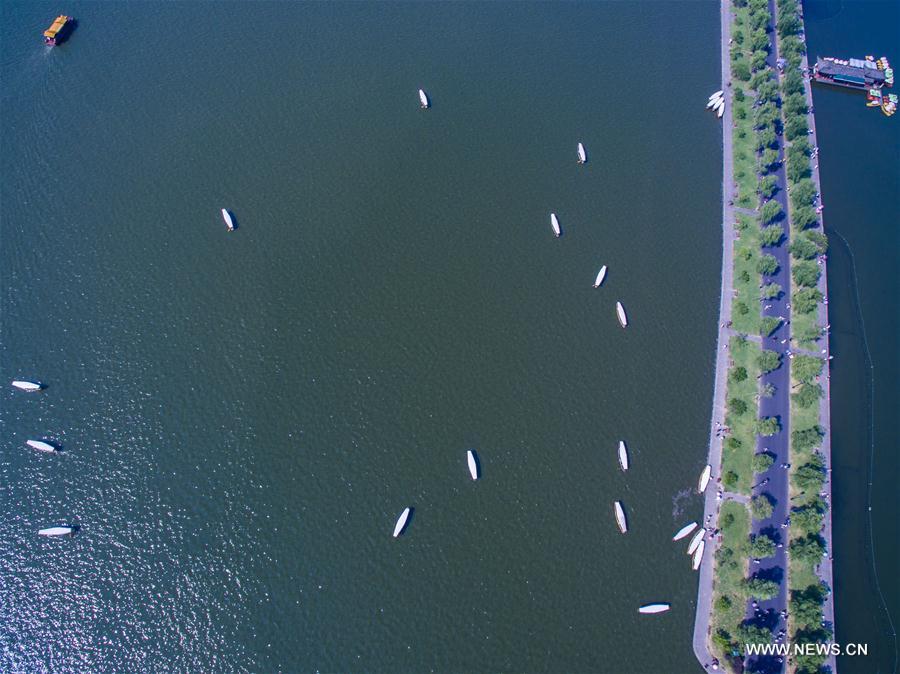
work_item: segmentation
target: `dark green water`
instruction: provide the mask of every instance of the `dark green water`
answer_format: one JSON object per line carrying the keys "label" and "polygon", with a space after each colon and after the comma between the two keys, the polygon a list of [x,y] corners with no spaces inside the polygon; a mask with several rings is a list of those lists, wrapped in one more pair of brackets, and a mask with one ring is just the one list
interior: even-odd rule
{"label": "dark green water", "polygon": [[[688,493],[705,461],[719,287],[721,130],[702,105],[719,80],[718,3],[461,4],[75,3],[65,5],[0,3],[2,87],[2,260],[2,380],[36,377],[49,385],[41,395],[24,395],[3,384],[0,515],[0,669],[11,672],[238,671],[695,671],[691,640],[697,579],[671,534],[701,512],[700,500]],[[81,21],[68,43],[54,50],[40,44],[40,33],[61,10]],[[72,540],[38,540],[36,529],[67,520],[82,527]],[[37,435],[62,442],[62,456],[35,455],[22,442]],[[632,531],[621,537],[611,517],[614,499],[625,501]],[[672,602],[670,614],[640,619],[636,607],[654,599]],[[469,446],[479,450],[484,479],[469,481],[464,458]],[[616,467],[618,438],[629,440],[633,467],[625,476]],[[416,512],[404,537],[391,539],[395,518],[409,504]],[[632,324],[623,332],[613,314],[617,298],[626,304]],[[218,212],[232,208],[240,229],[228,235]],[[554,240],[547,219],[557,211],[566,235]],[[611,269],[603,290],[590,287],[603,263]],[[579,139],[589,148],[590,164],[574,163]],[[417,88],[432,95],[433,109],[419,110]]]}
{"label": "dark green water", "polygon": [[[842,674],[897,672],[896,622],[900,616],[900,515],[897,412],[900,408],[900,351],[898,347],[900,274],[900,117],[887,118],[877,109],[866,109],[862,93],[815,86],[813,91],[819,148],[825,223],[831,242],[828,270],[833,355],[831,384],[833,437],[834,500],[836,635],[839,643],[868,643],[869,657],[839,658],[838,669]],[[887,55],[893,64],[900,63],[900,6],[895,2],[808,2],[803,3],[810,55],[854,57]]]}

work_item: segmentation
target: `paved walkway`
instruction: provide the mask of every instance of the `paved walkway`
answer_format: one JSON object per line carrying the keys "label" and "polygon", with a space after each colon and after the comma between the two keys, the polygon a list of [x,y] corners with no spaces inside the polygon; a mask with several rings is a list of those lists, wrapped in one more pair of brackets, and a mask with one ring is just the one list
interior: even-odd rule
{"label": "paved walkway", "polygon": [[[726,386],[726,380],[730,356],[724,347],[727,343],[731,332],[724,326],[731,322],[731,300],[733,284],[733,258],[735,209],[731,205],[736,197],[734,188],[732,134],[732,110],[730,93],[729,50],[731,20],[730,0],[721,0],[721,88],[726,91],[727,102],[722,120],[723,142],[723,220],[722,273],[720,299],[719,322],[716,351],[716,368],[708,456],[707,462],[712,468],[710,484],[705,493],[703,525],[718,521],[718,501],[715,487],[721,472],[721,458],[722,442],[716,433],[717,423],[724,425]],[[708,544],[705,548],[703,559],[699,572],[699,584],[693,636],[693,649],[696,657],[704,668],[708,668],[714,658],[709,649],[709,636],[713,589],[715,544]]]}

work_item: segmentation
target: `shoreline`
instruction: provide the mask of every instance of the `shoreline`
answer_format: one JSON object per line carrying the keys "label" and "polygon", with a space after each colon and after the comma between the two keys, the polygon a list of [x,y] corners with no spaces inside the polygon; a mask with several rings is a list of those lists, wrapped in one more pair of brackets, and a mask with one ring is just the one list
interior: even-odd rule
{"label": "shoreline", "polygon": [[[732,133],[732,106],[730,98],[722,118],[723,155],[722,210],[722,267],[719,312],[717,324],[715,381],[709,429],[710,435],[706,464],[712,467],[710,483],[704,495],[704,507],[701,527],[705,527],[710,518],[717,518],[719,504],[716,497],[716,481],[720,477],[722,444],[716,433],[716,421],[724,417],[729,352],[722,347],[729,341],[729,331],[726,327],[731,321],[733,277],[734,219],[734,187]],[[705,670],[715,657],[709,650],[709,633],[712,609],[715,545],[708,545],[704,552],[704,559],[700,566],[697,601],[693,635],[693,648],[695,656]],[[720,0],[721,39],[721,89],[727,92],[731,85],[729,42],[731,38],[731,0]]]}

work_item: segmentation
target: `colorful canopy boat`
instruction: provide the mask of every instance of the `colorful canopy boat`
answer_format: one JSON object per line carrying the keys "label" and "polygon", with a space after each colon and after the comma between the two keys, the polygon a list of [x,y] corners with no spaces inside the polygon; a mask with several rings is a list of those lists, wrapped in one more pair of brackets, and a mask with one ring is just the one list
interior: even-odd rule
{"label": "colorful canopy boat", "polygon": [[53,22],[48,29],[44,31],[43,35],[45,44],[52,46],[60,44],[65,38],[71,25],[74,20],[73,18],[65,15],[59,15]]}

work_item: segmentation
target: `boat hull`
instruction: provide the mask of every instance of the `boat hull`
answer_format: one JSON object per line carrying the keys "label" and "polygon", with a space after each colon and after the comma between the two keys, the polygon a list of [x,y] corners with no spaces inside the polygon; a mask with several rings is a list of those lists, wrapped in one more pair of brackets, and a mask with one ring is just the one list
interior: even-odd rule
{"label": "boat hull", "polygon": [[702,472],[698,482],[698,493],[703,493],[707,487],[710,479],[711,473],[711,466],[707,465]]}
{"label": "boat hull", "polygon": [[616,302],[616,309],[617,317],[622,328],[627,327],[628,323],[627,315],[623,306],[620,302]]}
{"label": "boat hull", "polygon": [[601,268],[597,276],[593,287],[596,288],[600,287],[604,281],[607,273],[607,266],[605,265],[601,267]]}
{"label": "boat hull", "polygon": [[399,517],[397,521],[392,535],[395,538],[399,537],[404,530],[406,528],[411,511],[412,508],[406,507]]}
{"label": "boat hull", "polygon": [[556,237],[561,237],[561,228],[557,217],[555,214],[551,214],[551,218],[550,219],[551,223],[551,227]]}
{"label": "boat hull", "polygon": [[673,536],[672,541],[677,541],[682,539],[689,535],[697,526],[697,522],[692,522],[681,529]]}
{"label": "boat hull", "polygon": [[623,507],[619,501],[614,502],[614,509],[616,522],[619,529],[622,534],[626,533],[628,529],[627,526],[627,521]]}
{"label": "boat hull", "polygon": [[467,454],[467,461],[468,467],[472,480],[477,480],[479,476],[478,463],[474,451],[468,449]]}
{"label": "boat hull", "polygon": [[41,390],[42,386],[40,383],[27,381],[15,380],[11,382],[12,386],[25,391],[37,391]]}
{"label": "boat hull", "polygon": [[702,541],[705,535],[705,529],[700,529],[694,536],[691,540],[688,546],[687,550],[687,554],[692,555],[696,550]]}
{"label": "boat hull", "polygon": [[428,109],[430,106],[430,101],[427,95],[421,88],[419,91],[420,105],[422,109]]}
{"label": "boat hull", "polygon": [[235,227],[233,219],[229,211],[223,208],[222,211],[222,215],[228,231],[234,231]]}
{"label": "boat hull", "polygon": [[50,453],[56,452],[57,448],[53,445],[49,443],[42,441],[31,440],[27,440],[26,445],[38,451]]}
{"label": "boat hull", "polygon": [[620,441],[618,448],[618,455],[620,466],[623,471],[627,471],[629,467],[629,460],[627,452],[627,448],[624,441]]}
{"label": "boat hull", "polygon": [[703,555],[705,548],[705,542],[701,541],[699,545],[695,551],[693,555],[692,562],[692,570],[698,570],[702,562]]}
{"label": "boat hull", "polygon": [[642,614],[655,614],[665,612],[670,609],[670,605],[663,603],[659,603],[655,604],[650,604],[639,607],[638,611]]}
{"label": "boat hull", "polygon": [[71,536],[74,531],[72,527],[50,527],[38,531],[39,535],[48,537]]}
{"label": "boat hull", "polygon": [[587,160],[586,151],[582,143],[579,143],[577,148],[578,160],[578,164],[585,164]]}

